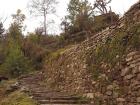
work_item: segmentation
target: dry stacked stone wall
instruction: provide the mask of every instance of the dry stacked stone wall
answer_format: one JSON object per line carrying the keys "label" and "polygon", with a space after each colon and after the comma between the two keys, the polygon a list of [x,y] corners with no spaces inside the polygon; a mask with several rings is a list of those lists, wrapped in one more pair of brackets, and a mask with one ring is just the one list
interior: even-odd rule
{"label": "dry stacked stone wall", "polygon": [[[46,74],[46,78],[48,85],[51,88],[56,88],[61,90],[64,91],[83,94],[93,100],[93,105],[140,105],[140,51],[138,50],[134,50],[130,52],[124,57],[123,62],[116,64],[112,70],[103,69],[101,74],[100,75],[98,80],[94,80],[92,77],[92,73],[88,70],[88,65],[86,61],[87,57],[88,55],[89,57],[89,51],[94,50],[95,50],[97,45],[100,44],[104,44],[108,38],[112,38],[116,34],[112,33],[117,29],[119,29],[124,26],[125,20],[127,20],[127,17],[123,17],[117,25],[111,27],[106,29],[83,42],[72,47],[68,49],[62,53],[56,58],[48,61],[45,67]],[[133,15],[133,22],[138,23],[140,22],[140,14],[139,16],[140,9],[139,7],[140,3],[137,3],[125,14],[129,14]]]}

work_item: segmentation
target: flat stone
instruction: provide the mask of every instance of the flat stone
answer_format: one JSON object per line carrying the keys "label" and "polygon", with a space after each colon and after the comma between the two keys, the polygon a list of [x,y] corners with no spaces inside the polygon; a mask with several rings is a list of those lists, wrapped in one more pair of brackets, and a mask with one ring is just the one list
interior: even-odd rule
{"label": "flat stone", "polygon": [[134,57],[129,57],[127,58],[126,59],[127,63],[128,62],[132,60],[133,58]]}
{"label": "flat stone", "polygon": [[85,96],[85,97],[93,99],[94,98],[94,94],[92,93],[89,93],[82,95]]}
{"label": "flat stone", "polygon": [[129,57],[139,53],[138,51],[135,51],[130,53],[127,55]]}
{"label": "flat stone", "polygon": [[126,69],[122,69],[121,74],[121,76],[125,76],[130,70],[129,68],[124,68]]}
{"label": "flat stone", "polygon": [[138,103],[140,103],[140,97],[138,97],[137,100]]}
{"label": "flat stone", "polygon": [[134,103],[128,103],[128,105],[134,105]]}
{"label": "flat stone", "polygon": [[140,74],[137,75],[137,80],[140,81]]}
{"label": "flat stone", "polygon": [[117,98],[117,100],[116,98],[117,102],[125,102],[125,99],[123,98]]}
{"label": "flat stone", "polygon": [[112,91],[108,91],[107,90],[106,95],[111,96],[112,95]]}
{"label": "flat stone", "polygon": [[131,69],[132,68],[134,68],[138,65],[136,64],[130,64]]}
{"label": "flat stone", "polygon": [[134,87],[140,85],[140,82],[136,80],[133,80],[131,85]]}
{"label": "flat stone", "polygon": [[125,80],[129,80],[133,78],[135,76],[131,74],[130,75],[126,75],[124,78]]}
{"label": "flat stone", "polygon": [[113,85],[109,85],[107,88],[107,90],[112,90],[113,89]]}
{"label": "flat stone", "polygon": [[132,71],[133,74],[137,74],[140,73],[138,65],[137,67],[135,67]]}

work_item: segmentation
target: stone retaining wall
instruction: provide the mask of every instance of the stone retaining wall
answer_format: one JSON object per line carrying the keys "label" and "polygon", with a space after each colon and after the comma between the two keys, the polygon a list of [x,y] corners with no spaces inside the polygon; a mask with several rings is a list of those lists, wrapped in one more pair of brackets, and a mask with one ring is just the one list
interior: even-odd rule
{"label": "stone retaining wall", "polygon": [[[87,68],[87,64],[86,59],[88,55],[90,50],[95,50],[97,45],[100,44],[104,44],[108,38],[112,38],[115,34],[112,33],[117,29],[121,29],[124,25],[125,17],[121,19],[118,25],[108,28],[88,39],[80,44],[78,44],[68,49],[55,59],[49,61],[49,63],[45,65],[46,71],[46,75],[48,86],[52,86],[49,88],[59,88],[60,90],[70,92],[83,94],[88,97],[93,99],[93,104],[96,105],[139,105],[140,103],[140,51],[132,51],[127,55],[122,63],[123,64],[115,64],[117,65],[113,68],[115,69],[109,70],[103,69],[97,81],[93,80],[92,75],[93,74],[89,72]],[[139,8],[135,8],[133,7],[134,10],[130,10],[126,13],[131,12],[135,16],[133,21],[135,21],[139,22],[139,14],[135,11],[139,12]],[[137,2],[136,7],[140,6]]]}

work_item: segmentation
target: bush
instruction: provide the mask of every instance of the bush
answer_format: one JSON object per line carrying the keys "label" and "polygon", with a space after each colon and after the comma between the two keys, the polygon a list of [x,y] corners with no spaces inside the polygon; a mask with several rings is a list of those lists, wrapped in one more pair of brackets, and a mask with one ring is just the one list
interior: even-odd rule
{"label": "bush", "polygon": [[20,46],[12,41],[9,43],[9,50],[8,50],[6,58],[4,62],[1,66],[0,68],[0,72],[5,75],[12,77],[16,77],[21,75],[27,73],[32,70],[32,65],[31,65],[29,60],[25,57],[24,56],[21,50]]}
{"label": "bush", "polygon": [[96,33],[106,28],[107,27],[108,27],[116,23],[117,23],[118,19],[119,19],[119,15],[118,15],[113,12],[111,12],[109,13],[97,16],[94,17],[94,23],[93,21],[94,26],[93,24],[91,32],[92,31],[94,33]]}

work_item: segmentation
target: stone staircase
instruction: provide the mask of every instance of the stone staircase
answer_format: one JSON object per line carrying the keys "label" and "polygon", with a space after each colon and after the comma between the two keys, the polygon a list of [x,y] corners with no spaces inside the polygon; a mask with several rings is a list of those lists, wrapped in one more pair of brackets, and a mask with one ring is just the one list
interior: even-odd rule
{"label": "stone staircase", "polygon": [[91,105],[89,100],[83,98],[79,96],[73,94],[69,94],[64,92],[57,91],[59,90],[48,89],[48,87],[42,83],[43,79],[43,77],[42,73],[35,73],[37,74],[32,74],[19,78],[19,82],[21,86],[21,89],[28,93],[33,99],[37,101],[39,105]]}

